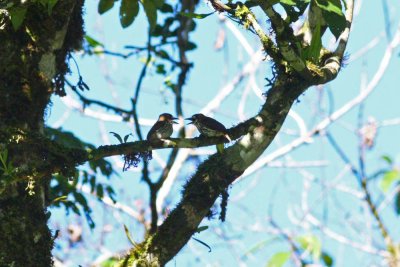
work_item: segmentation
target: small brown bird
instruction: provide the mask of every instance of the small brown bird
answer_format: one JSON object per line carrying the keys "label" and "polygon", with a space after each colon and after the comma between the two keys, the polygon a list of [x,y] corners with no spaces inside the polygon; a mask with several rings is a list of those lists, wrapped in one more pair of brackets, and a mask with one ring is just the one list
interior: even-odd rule
{"label": "small brown bird", "polygon": [[174,118],[171,114],[167,113],[162,113],[164,114],[159,115],[158,121],[154,124],[148,133],[147,138],[148,141],[153,141],[161,139],[168,138],[172,135],[173,131],[173,124],[177,124],[177,122],[173,121],[177,119],[178,118]]}
{"label": "small brown bird", "polygon": [[186,120],[190,120],[191,122],[187,124],[194,124],[202,135],[209,137],[224,136],[227,140],[232,141],[227,132],[227,130],[224,125],[219,122],[216,120],[210,117],[208,117],[200,113],[192,115],[193,116],[189,118],[186,118]]}

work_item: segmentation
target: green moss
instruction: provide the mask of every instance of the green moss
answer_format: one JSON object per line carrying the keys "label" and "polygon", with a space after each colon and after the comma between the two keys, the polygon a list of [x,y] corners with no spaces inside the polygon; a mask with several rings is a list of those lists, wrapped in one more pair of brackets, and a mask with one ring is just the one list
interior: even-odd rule
{"label": "green moss", "polygon": [[309,70],[313,78],[313,79],[317,79],[321,77],[323,77],[324,73],[323,72],[319,66],[310,61],[306,61],[306,65],[308,70]]}
{"label": "green moss", "polygon": [[148,250],[152,245],[153,240],[153,236],[151,235],[146,238],[144,242],[141,243],[134,246],[129,253],[124,259],[119,262],[118,266],[122,267],[127,266],[149,267],[156,267],[160,266],[158,261],[156,258],[152,258],[149,262],[148,257]]}
{"label": "green moss", "polygon": [[[39,262],[41,266],[52,266],[51,250],[53,245],[51,233],[47,227],[47,218],[40,197],[40,193],[30,196],[25,193],[25,189],[23,184],[15,185],[15,190],[19,193],[17,198],[0,199],[0,205],[2,208],[0,214],[0,237],[2,241],[0,244],[0,266],[10,266],[15,263],[15,266],[38,266]],[[40,191],[40,186],[38,186],[35,190]],[[48,253],[41,253],[46,250]]]}
{"label": "green moss", "polygon": [[[44,138],[42,133],[43,117],[51,95],[53,92],[51,80],[40,68],[40,63],[44,55],[53,53],[57,64],[48,68],[54,68],[61,77],[69,71],[65,61],[67,54],[79,47],[83,36],[82,8],[83,4],[82,0],[76,1],[59,1],[49,16],[47,9],[36,1],[25,1],[28,8],[24,21],[16,32],[9,21],[0,31],[0,95],[0,143],[3,149],[7,149],[9,159],[17,169],[18,180],[12,176],[0,176],[0,208],[0,266],[52,266],[51,254],[53,239],[47,225],[47,215],[43,196],[49,183],[49,175],[43,175],[56,166],[63,172],[68,173],[74,170],[74,157],[81,159],[87,152],[68,149]],[[61,48],[55,51],[53,47],[55,38],[63,29],[67,29],[67,41],[63,42]],[[30,195],[26,190],[28,177],[35,182],[35,186],[29,189],[36,194]],[[35,172],[42,172],[41,180],[35,177]]]}

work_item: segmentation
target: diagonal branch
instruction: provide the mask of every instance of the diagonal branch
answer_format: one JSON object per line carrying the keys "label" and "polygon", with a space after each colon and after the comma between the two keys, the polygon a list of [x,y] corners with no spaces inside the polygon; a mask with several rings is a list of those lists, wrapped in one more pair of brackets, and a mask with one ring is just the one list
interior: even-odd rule
{"label": "diagonal branch", "polygon": [[[266,102],[254,120],[258,121],[258,125],[251,127],[246,135],[232,146],[219,153],[213,155],[199,166],[197,171],[191,179],[184,187],[183,196],[181,201],[155,233],[145,244],[147,251],[139,257],[138,262],[146,261],[150,263],[163,266],[167,262],[183,247],[194,233],[202,220],[208,213],[213,204],[220,194],[237,178],[260,156],[273,140],[283,123],[294,101],[309,86],[298,80],[291,80],[281,77],[269,92]],[[134,251],[132,255],[138,255]]]}
{"label": "diagonal branch", "polygon": [[[182,96],[182,89],[185,84],[187,76],[192,64],[190,64],[186,55],[186,48],[189,41],[189,35],[193,22],[192,18],[181,16],[179,20],[180,25],[177,30],[177,43],[179,51],[180,64],[175,64],[180,67],[180,72],[178,76],[178,82],[174,88],[175,98],[175,107],[177,115],[181,122],[183,121]],[[151,222],[151,227],[149,233],[151,234],[155,232],[157,228],[158,219],[157,200],[158,193],[169,174],[171,169],[175,162],[178,154],[179,148],[174,148],[170,154],[167,165],[165,167],[159,179],[154,183],[150,185],[150,190]],[[181,1],[181,12],[193,13],[195,8],[195,1],[190,0]],[[185,128],[184,126],[180,128],[179,135],[180,139],[185,137]]]}
{"label": "diagonal branch", "polygon": [[[377,207],[373,201],[371,193],[367,185],[367,177],[363,175],[365,171],[356,169],[342,149],[336,142],[332,136],[328,132],[327,134],[328,140],[338,154],[345,163],[351,166],[351,170],[358,180],[365,195],[365,200],[373,216],[378,224],[379,229],[384,240],[388,251],[394,257],[388,260],[393,264],[392,261],[396,264],[399,258],[399,251],[396,247],[389,233],[387,228],[384,223],[381,216],[378,212]],[[392,266],[398,266],[396,265],[389,265]]]}
{"label": "diagonal branch", "polygon": [[347,44],[349,39],[351,26],[353,21],[354,4],[354,0],[349,0],[345,3],[347,3],[347,8],[345,14],[346,22],[347,24],[345,30],[341,34],[338,39],[338,45],[335,51],[332,56],[325,60],[324,65],[321,69],[323,73],[320,77],[318,83],[322,84],[330,81],[334,79],[337,75],[341,68],[344,55]]}
{"label": "diagonal branch", "polygon": [[280,52],[291,68],[292,68],[302,76],[310,79],[311,75],[305,63],[291,45],[295,45],[295,37],[292,30],[282,18],[279,13],[276,12],[268,1],[259,1],[259,5],[265,13],[270,19],[274,30],[276,34],[276,39]]}
{"label": "diagonal branch", "polygon": [[[203,137],[189,138],[172,138],[161,140],[155,144],[145,140],[141,141],[129,142],[117,145],[109,145],[101,146],[88,152],[85,158],[79,160],[77,163],[82,163],[88,160],[94,160],[106,157],[143,152],[156,149],[177,148],[194,148],[214,145],[224,143],[230,142],[223,137],[209,137],[201,136]],[[236,139],[246,133],[248,129],[256,127],[259,123],[256,118],[252,118],[228,130],[231,138]]]}
{"label": "diagonal branch", "polygon": [[[125,109],[120,108],[98,100],[92,99],[90,99],[86,97],[77,90],[73,90],[73,92],[77,95],[79,99],[83,104],[83,106],[96,105],[104,108],[104,109],[113,111],[113,112],[126,118],[130,117],[132,113],[132,112]],[[66,79],[66,83],[69,84],[69,83]]]}
{"label": "diagonal branch", "polygon": [[255,16],[246,6],[242,4],[228,5],[223,4],[220,0],[210,0],[211,3],[215,10],[219,12],[226,12],[232,16],[236,17],[242,20],[246,28],[247,27],[251,27],[255,31],[259,38],[261,42],[266,53],[276,62],[281,62],[281,58],[279,54],[278,49],[270,37],[266,34],[257,21]]}

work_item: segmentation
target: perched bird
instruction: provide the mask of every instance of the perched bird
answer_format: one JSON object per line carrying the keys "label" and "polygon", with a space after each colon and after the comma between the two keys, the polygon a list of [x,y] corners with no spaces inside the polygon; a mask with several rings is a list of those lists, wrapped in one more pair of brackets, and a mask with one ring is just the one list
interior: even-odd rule
{"label": "perched bird", "polygon": [[202,135],[209,137],[211,137],[224,136],[227,140],[232,141],[230,137],[227,132],[227,130],[223,124],[212,118],[199,113],[200,114],[195,114],[191,117],[186,119],[191,121],[191,122],[187,124],[194,124]]}
{"label": "perched bird", "polygon": [[178,118],[174,118],[171,114],[167,113],[162,113],[164,114],[159,115],[158,121],[154,124],[148,133],[147,138],[148,141],[153,141],[161,139],[168,138],[172,135],[173,131],[173,124],[177,124],[177,122],[173,121],[177,119]]}

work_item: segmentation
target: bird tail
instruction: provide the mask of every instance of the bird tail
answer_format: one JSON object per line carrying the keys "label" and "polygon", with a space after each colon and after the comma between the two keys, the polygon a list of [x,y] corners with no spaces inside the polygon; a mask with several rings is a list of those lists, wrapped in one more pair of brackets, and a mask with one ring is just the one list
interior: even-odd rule
{"label": "bird tail", "polygon": [[228,140],[229,140],[230,143],[232,140],[228,134],[225,134],[224,137]]}
{"label": "bird tail", "polygon": [[222,153],[224,150],[224,144],[223,143],[221,144],[216,144],[216,148],[218,153]]}

